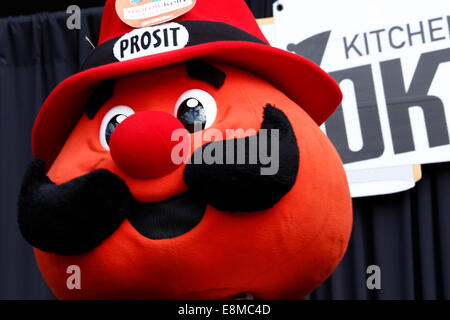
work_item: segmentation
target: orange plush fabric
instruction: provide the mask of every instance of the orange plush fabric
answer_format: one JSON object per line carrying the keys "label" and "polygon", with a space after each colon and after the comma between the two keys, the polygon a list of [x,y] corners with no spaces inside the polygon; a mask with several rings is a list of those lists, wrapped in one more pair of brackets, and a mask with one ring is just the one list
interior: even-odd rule
{"label": "orange plush fabric", "polygon": [[[220,90],[202,81],[189,78],[184,64],[134,74],[116,80],[112,98],[107,101],[91,121],[85,114],[77,123],[48,172],[49,179],[60,184],[98,169],[106,169],[122,178],[135,198],[142,202],[155,202],[165,200],[188,190],[183,180],[184,164],[163,177],[139,179],[130,176],[115,163],[109,151],[102,147],[99,138],[99,130],[103,118],[110,109],[119,105],[126,105],[136,112],[159,111],[174,116],[174,107],[181,94],[192,89],[200,89],[209,93],[217,102],[217,116],[211,128],[224,132],[228,129],[260,130],[265,106],[270,103],[286,115],[294,130],[300,154],[299,168],[294,187],[272,208],[256,212],[225,212],[208,205],[202,221],[188,233],[172,239],[152,240],[143,236],[126,220],[113,235],[89,252],[74,256],[64,256],[35,249],[36,258],[43,276],[57,297],[63,299],[226,299],[243,292],[249,292],[259,299],[295,299],[304,297],[328,277],[340,261],[346,249],[352,226],[352,207],[345,172],[336,150],[314,121],[303,109],[270,83],[253,74],[225,64],[214,64],[228,76]],[[82,271],[82,290],[68,290],[66,268],[71,265],[79,265]]]}
{"label": "orange plush fabric", "polygon": [[[269,46],[244,0],[198,0],[192,10],[171,22],[134,29],[121,22],[115,9],[115,0],[107,0],[102,21],[99,44],[86,59],[80,71],[57,86],[44,103],[33,129],[32,144],[35,159],[27,170],[19,197],[19,226],[25,238],[34,248],[40,270],[55,295],[62,299],[229,299],[246,292],[258,299],[299,299],[308,294],[329,276],[344,255],[352,227],[352,211],[350,194],[343,166],[335,149],[319,127],[336,109],[343,97],[336,82],[315,64],[300,56]],[[279,131],[279,170],[271,176],[262,176],[263,163],[228,166],[176,162],[172,153],[178,146],[169,136],[179,130],[189,150],[183,152],[182,161],[219,144],[221,140],[245,142],[263,141],[265,127]],[[81,269],[81,290],[69,290],[67,268],[74,265]],[[226,136],[227,130],[240,130],[231,137]],[[193,122],[200,122],[202,131],[196,129]],[[270,139],[272,152],[278,144]]]}

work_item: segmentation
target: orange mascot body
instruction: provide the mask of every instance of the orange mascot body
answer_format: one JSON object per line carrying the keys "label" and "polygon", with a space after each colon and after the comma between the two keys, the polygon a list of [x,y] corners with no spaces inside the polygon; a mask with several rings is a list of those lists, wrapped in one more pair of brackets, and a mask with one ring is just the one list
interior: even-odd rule
{"label": "orange mascot body", "polygon": [[[343,256],[350,236],[352,221],[351,201],[343,166],[333,146],[319,128],[340,103],[341,93],[336,83],[318,67],[304,58],[269,46],[244,2],[239,0],[227,1],[198,0],[192,10],[173,21],[148,27],[133,29],[120,20],[115,9],[115,1],[106,1],[99,44],[87,59],[81,71],[58,86],[44,104],[33,130],[33,150],[36,157],[26,173],[19,199],[19,225],[24,236],[34,247],[38,264],[45,279],[57,297],[63,299],[232,299],[244,294],[259,299],[300,299],[312,291],[330,275]],[[81,289],[67,287],[67,267],[76,265],[81,269]]]}

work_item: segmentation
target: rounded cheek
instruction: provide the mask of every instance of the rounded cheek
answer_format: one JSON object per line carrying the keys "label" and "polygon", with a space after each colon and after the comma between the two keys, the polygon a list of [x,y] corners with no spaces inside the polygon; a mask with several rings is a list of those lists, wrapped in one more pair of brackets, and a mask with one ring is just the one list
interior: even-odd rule
{"label": "rounded cheek", "polygon": [[[352,204],[345,171],[337,152],[330,141],[311,118],[302,110],[295,109],[295,104],[283,109],[293,125],[299,147],[300,157],[300,163],[296,184],[289,194],[278,203],[287,210],[284,217],[286,223],[283,229],[285,235],[289,234],[298,236],[297,246],[291,242],[297,253],[288,264],[297,267],[296,271],[289,268],[293,273],[291,277],[297,277],[300,281],[305,283],[305,293],[309,287],[311,290],[326,278],[332,270],[336,267],[343,255],[350,236],[352,223]],[[280,281],[279,277],[274,273],[274,277]]]}
{"label": "rounded cheek", "polygon": [[64,146],[48,171],[48,175],[51,180],[57,184],[65,183],[73,179],[86,174],[98,168],[109,156],[109,152],[102,148],[98,140],[98,126],[97,121],[90,120],[84,115],[69,137]]}
{"label": "rounded cheek", "polygon": [[[174,278],[175,266],[170,255],[166,255],[170,245],[170,241],[151,241],[140,236],[126,220],[117,231],[100,246],[85,254],[74,256],[59,256],[35,250],[36,259],[43,275],[54,294],[61,299],[117,299],[126,297],[128,299],[159,298],[170,295],[171,287],[170,280]],[[70,290],[67,286],[67,280],[71,275],[66,273],[68,266],[77,265],[80,269],[81,290]]]}
{"label": "rounded cheek", "polygon": [[[99,247],[86,254],[70,257],[65,257],[49,254],[35,250],[38,263],[44,277],[58,298],[69,299],[94,299],[98,297],[109,299],[131,298],[148,299],[172,299],[185,295],[191,298],[195,294],[219,288],[225,289],[218,298],[227,298],[248,288],[252,275],[259,274],[269,268],[275,268],[277,263],[283,255],[273,242],[277,242],[277,235],[267,228],[267,224],[276,223],[277,217],[269,212],[258,215],[249,215],[235,216],[209,207],[202,221],[195,229],[182,236],[174,239],[153,241],[142,236],[126,220],[116,232]],[[76,265],[80,267],[82,276],[82,290],[69,290],[66,285],[66,281],[69,276],[66,272],[67,266]]]}

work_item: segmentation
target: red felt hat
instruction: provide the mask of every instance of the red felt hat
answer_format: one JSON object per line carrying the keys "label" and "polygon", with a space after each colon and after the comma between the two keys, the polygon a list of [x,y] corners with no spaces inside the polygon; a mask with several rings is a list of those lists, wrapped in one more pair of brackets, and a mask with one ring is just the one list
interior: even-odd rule
{"label": "red felt hat", "polygon": [[198,0],[193,10],[170,22],[150,27],[134,29],[123,22],[116,13],[116,0],[107,0],[103,14],[99,44],[87,58],[80,72],[70,77],[57,86],[44,103],[33,128],[32,145],[34,155],[43,158],[49,167],[63,146],[68,136],[82,115],[87,101],[98,84],[107,79],[114,79],[138,72],[167,66],[198,58],[208,61],[233,65],[258,75],[279,89],[300,106],[320,125],[333,113],[341,101],[342,95],[337,83],[317,65],[302,57],[270,46],[258,26],[252,14],[243,0]]}

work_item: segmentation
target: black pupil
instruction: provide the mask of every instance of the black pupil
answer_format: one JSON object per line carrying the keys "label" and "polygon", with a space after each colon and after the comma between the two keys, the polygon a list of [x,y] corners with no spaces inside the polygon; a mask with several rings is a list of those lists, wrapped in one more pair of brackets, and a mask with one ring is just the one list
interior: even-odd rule
{"label": "black pupil", "polygon": [[205,129],[207,120],[206,117],[205,109],[201,102],[194,98],[189,98],[184,101],[180,106],[177,114],[177,118],[181,121],[187,130],[192,133],[203,130]]}
{"label": "black pupil", "polygon": [[120,123],[118,120],[118,118],[123,117],[125,117],[125,115],[119,114],[115,116],[109,121],[109,122],[106,128],[105,136],[107,144],[108,142],[108,146],[112,135],[112,134],[117,127]]}

